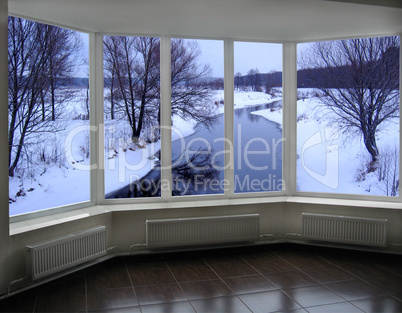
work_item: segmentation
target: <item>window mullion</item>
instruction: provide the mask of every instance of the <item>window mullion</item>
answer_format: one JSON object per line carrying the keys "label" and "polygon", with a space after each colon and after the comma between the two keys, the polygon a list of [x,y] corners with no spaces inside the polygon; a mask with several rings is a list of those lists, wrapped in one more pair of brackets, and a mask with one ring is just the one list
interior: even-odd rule
{"label": "window mullion", "polygon": [[283,153],[283,175],[286,190],[284,190],[289,197],[296,192],[296,163],[297,153],[296,149],[297,145],[297,83],[297,46],[295,42],[286,42],[283,46],[283,136],[284,140]]}
{"label": "window mullion", "polygon": [[[171,198],[172,194],[172,190],[171,155],[172,157],[171,146],[172,142],[171,137],[171,37],[162,36],[160,42],[160,89],[161,87],[160,96],[160,108],[161,146],[161,195],[162,199],[167,200]],[[167,184],[170,188],[165,188]]]}
{"label": "window mullion", "polygon": [[104,199],[104,155],[103,142],[104,138],[103,115],[103,91],[104,87],[103,70],[103,35],[98,33],[91,33],[90,36],[89,46],[90,54],[89,60],[90,102],[90,136],[91,184],[90,190],[91,200],[94,204],[100,204]]}
{"label": "window mullion", "polygon": [[224,123],[225,145],[225,171],[224,175],[228,185],[225,189],[225,195],[230,198],[234,193],[234,41],[230,39],[226,39],[224,43]]}

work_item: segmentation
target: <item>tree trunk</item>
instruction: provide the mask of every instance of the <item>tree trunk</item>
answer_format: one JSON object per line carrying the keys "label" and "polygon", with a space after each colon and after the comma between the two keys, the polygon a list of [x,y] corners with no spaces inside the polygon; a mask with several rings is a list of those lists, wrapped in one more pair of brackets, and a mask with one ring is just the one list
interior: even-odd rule
{"label": "tree trunk", "polygon": [[44,92],[42,89],[40,92],[41,99],[42,113],[42,121],[45,121],[45,97]]}
{"label": "tree trunk", "polygon": [[375,136],[375,132],[363,132],[364,138],[364,143],[367,150],[371,156],[371,166],[375,168],[372,169],[375,169],[376,165],[375,167],[376,162],[377,164],[379,153],[376,142]]}
{"label": "tree trunk", "polygon": [[55,121],[55,87],[55,83],[53,75],[53,66],[51,66],[50,71],[50,79],[51,97],[51,111],[52,109],[51,116],[51,120],[54,121]]}
{"label": "tree trunk", "polygon": [[114,71],[113,69],[111,80],[111,85],[110,90],[111,88],[110,96],[111,94],[111,120],[114,120],[115,116],[114,115],[114,109],[115,105],[114,100]]}

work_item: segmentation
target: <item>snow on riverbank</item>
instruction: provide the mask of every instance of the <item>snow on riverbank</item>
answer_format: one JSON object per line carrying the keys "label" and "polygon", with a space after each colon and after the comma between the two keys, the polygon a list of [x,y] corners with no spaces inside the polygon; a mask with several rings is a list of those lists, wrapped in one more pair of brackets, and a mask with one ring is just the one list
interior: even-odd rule
{"label": "snow on riverbank", "polygon": [[270,121],[274,122],[278,124],[282,127],[283,121],[282,113],[282,109],[281,107],[279,108],[267,109],[251,112],[251,114],[257,115],[262,117]]}
{"label": "snow on riverbank", "polygon": [[[38,163],[34,168],[27,168],[25,172],[21,173],[17,173],[14,177],[9,178],[9,192],[11,204],[9,204],[10,216],[28,212],[41,210],[90,200],[90,179],[87,152],[89,150],[88,121],[75,120],[70,123],[66,130],[59,132],[42,134],[41,140],[38,139],[38,149],[41,153],[31,153],[33,161]],[[69,148],[71,159],[66,158],[64,148],[65,141],[70,142]],[[57,159],[53,164],[52,161],[39,161],[39,154],[44,158],[43,154],[48,158],[52,157]]]}
{"label": "snow on riverbank", "polygon": [[[271,103],[277,101],[282,100],[282,88],[274,88],[275,96],[263,92],[245,91],[234,91],[234,109],[238,109],[243,108],[248,106],[252,106]],[[220,103],[216,112],[219,113],[224,113],[224,91],[220,90],[215,92],[214,98],[216,103]]]}
{"label": "snow on riverbank", "polygon": [[[364,145],[363,139],[360,132],[345,129],[341,122],[334,123],[335,118],[334,114],[326,109],[319,98],[312,98],[298,101],[297,126],[298,131],[297,144],[297,184],[298,190],[303,191],[355,194],[382,195],[390,195],[391,190],[390,183],[387,178],[379,180],[379,169],[368,174],[368,167],[371,158]],[[380,158],[399,148],[399,128],[398,119],[384,122],[377,132],[377,143],[380,153]],[[399,171],[399,167],[391,170],[391,164],[388,164],[390,171],[394,170]],[[389,175],[394,175],[390,172]]]}
{"label": "snow on riverbank", "polygon": [[[367,173],[367,165],[369,158],[360,135],[343,132],[342,125],[329,123],[334,118],[324,107],[314,90],[303,90],[303,99],[297,101],[297,189],[303,191],[356,194],[384,195],[387,191],[383,181],[379,182],[377,172]],[[49,165],[39,169],[40,173],[33,177],[26,174],[22,177],[14,177],[9,179],[10,196],[15,202],[10,203],[10,215],[14,215],[89,200],[89,170],[81,170],[67,163],[61,165]],[[158,158],[154,155],[160,148],[160,141],[153,144],[146,144],[142,147],[116,147],[116,151],[105,149],[105,171],[106,193],[124,187],[128,183],[146,175],[157,164]],[[281,100],[281,89],[276,90],[277,97],[260,92],[250,92],[236,91],[234,95],[235,109],[270,103]],[[396,119],[383,125],[377,139],[379,150],[399,148],[399,123]],[[172,117],[173,125],[177,130],[172,132],[172,140],[191,135],[197,123],[191,119],[185,120],[177,116]],[[282,125],[282,107],[251,112]],[[224,110],[224,91],[216,91],[213,97],[214,107],[213,114],[222,114]],[[80,151],[87,137],[79,135],[72,150]],[[85,125],[88,121],[74,120],[70,126],[70,130]],[[122,125],[118,126],[117,132],[130,132]],[[77,161],[84,157],[75,155]]]}
{"label": "snow on riverbank", "polygon": [[[334,115],[326,109],[318,97],[315,90],[298,90],[303,93],[303,99],[297,101],[297,187],[299,191],[305,191],[329,193],[384,195],[390,194],[390,186],[386,179],[379,180],[378,170],[367,174],[367,168],[370,158],[362,140],[362,136],[357,132],[346,132],[341,123],[334,123]],[[392,121],[384,122],[381,128],[377,133],[377,142],[380,152],[391,154],[399,147],[399,128],[398,119]],[[282,125],[282,108],[258,110],[252,113]]]}

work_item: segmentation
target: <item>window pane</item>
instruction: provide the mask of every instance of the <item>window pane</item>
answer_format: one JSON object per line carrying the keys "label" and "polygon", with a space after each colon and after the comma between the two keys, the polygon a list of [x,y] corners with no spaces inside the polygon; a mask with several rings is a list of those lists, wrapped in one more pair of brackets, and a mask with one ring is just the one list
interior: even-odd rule
{"label": "window pane", "polygon": [[391,37],[368,38],[298,44],[298,61],[297,144],[298,159],[297,166],[297,186],[299,191],[304,191],[391,196],[397,196],[399,192],[399,62],[400,39],[396,36]]}
{"label": "window pane", "polygon": [[172,39],[171,46],[171,104],[173,129],[172,134],[172,194],[175,196],[205,194],[223,194],[225,187],[224,182],[224,108],[223,63],[224,59],[223,52],[223,41],[213,40],[202,40]]}
{"label": "window pane", "polygon": [[234,82],[235,86],[234,101],[234,177],[235,181],[234,192],[239,193],[269,191],[280,191],[284,188],[282,178],[282,44],[240,42],[234,42],[234,67],[235,73]]}
{"label": "window pane", "polygon": [[90,200],[89,163],[89,124],[88,35],[74,31],[13,17],[8,17],[8,54],[9,58],[8,79],[9,120],[8,124],[9,136],[9,216]]}
{"label": "window pane", "polygon": [[106,36],[104,40],[104,69],[105,83],[104,96],[105,100],[104,109],[105,133],[105,198],[160,197],[160,165],[159,161],[160,137],[159,125],[160,119],[160,39],[151,37]]}

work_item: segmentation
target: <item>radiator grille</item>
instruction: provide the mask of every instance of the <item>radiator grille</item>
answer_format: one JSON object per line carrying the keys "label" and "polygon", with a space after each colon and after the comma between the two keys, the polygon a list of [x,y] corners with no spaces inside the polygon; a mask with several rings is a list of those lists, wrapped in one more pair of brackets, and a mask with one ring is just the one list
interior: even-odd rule
{"label": "radiator grille", "polygon": [[302,237],[305,239],[344,243],[369,246],[386,246],[387,238],[387,219],[380,219],[344,216],[339,216],[320,214],[303,213],[302,216],[303,223],[302,232]]}
{"label": "radiator grille", "polygon": [[26,246],[27,254],[27,273],[35,280],[47,276],[83,263],[100,257],[106,254],[107,245],[106,242],[106,226],[99,226],[94,228],[60,237],[43,242],[29,245]]}
{"label": "radiator grille", "polygon": [[186,218],[171,219],[149,220],[146,221],[146,226],[147,246],[151,248],[200,245],[234,242],[246,242],[259,240],[260,232],[260,223],[259,214],[248,214],[246,215],[220,216],[214,217]]}

